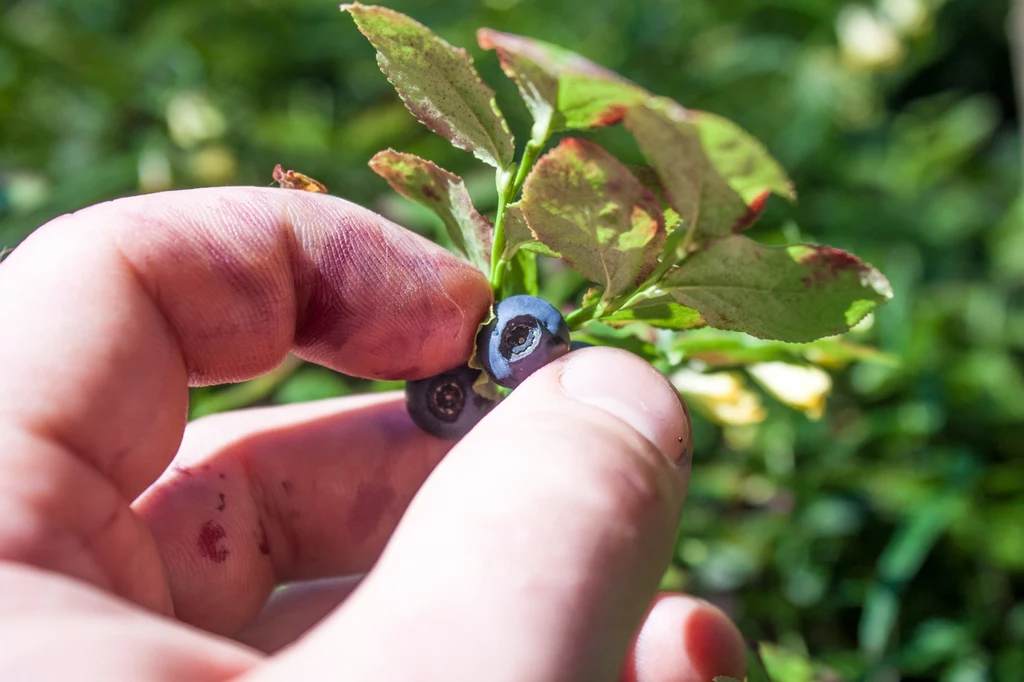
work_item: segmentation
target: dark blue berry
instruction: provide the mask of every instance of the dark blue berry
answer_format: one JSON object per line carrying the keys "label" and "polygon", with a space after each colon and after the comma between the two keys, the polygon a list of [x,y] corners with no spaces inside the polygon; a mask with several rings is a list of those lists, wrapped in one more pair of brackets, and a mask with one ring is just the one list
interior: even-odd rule
{"label": "dark blue berry", "polygon": [[480,331],[477,340],[478,357],[485,370],[496,384],[509,388],[515,388],[530,375],[545,365],[568,352],[570,340],[568,327],[563,317],[551,304],[537,297],[525,295],[516,295],[503,300],[495,307],[495,318]]}
{"label": "dark blue berry", "polygon": [[407,410],[414,423],[424,431],[443,439],[457,440],[470,431],[496,403],[481,396],[473,390],[473,385],[481,372],[465,365],[425,379],[406,382],[406,398]]}

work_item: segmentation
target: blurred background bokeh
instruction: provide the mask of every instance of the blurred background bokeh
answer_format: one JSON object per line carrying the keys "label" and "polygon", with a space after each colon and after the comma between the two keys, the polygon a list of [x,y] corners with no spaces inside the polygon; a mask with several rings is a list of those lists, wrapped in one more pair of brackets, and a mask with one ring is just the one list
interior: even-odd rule
{"label": "blurred background bokeh", "polygon": [[[749,640],[774,642],[789,652],[787,680],[822,677],[805,658],[827,666],[842,679],[1024,680],[1024,207],[1008,0],[560,0],[394,0],[388,5],[415,17],[455,44],[470,48],[520,140],[528,138],[529,116],[492,55],[476,49],[474,33],[480,25],[541,38],[580,52],[662,95],[729,117],[759,137],[792,174],[801,197],[795,207],[775,198],[754,236],[818,241],[851,250],[886,272],[897,296],[859,337],[899,359],[899,364],[861,363],[836,372],[826,414],[817,420],[758,396],[765,418],[755,423],[716,424],[699,415],[692,487],[667,585],[703,596],[727,608]],[[112,197],[177,188],[229,184],[269,185],[275,163],[312,175],[337,193],[427,234],[437,229],[430,216],[396,195],[365,165],[374,152],[389,147],[419,154],[465,176],[482,210],[493,210],[493,173],[413,120],[377,68],[371,48],[333,1],[315,0],[5,0],[0,18],[0,247],[11,247],[52,216]],[[246,384],[193,391],[193,417],[247,405],[302,401],[383,387],[290,361],[270,375]],[[629,139],[613,130],[598,133],[601,143],[639,161]]]}

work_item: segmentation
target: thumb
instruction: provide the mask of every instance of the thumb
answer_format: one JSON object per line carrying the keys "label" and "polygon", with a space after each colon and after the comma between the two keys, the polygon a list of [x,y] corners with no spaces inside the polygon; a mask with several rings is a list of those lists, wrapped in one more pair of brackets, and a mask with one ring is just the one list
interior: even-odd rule
{"label": "thumb", "polygon": [[420,490],[373,571],[343,608],[272,667],[291,678],[327,668],[341,679],[394,680],[615,680],[635,631],[650,604],[670,555],[688,476],[690,423],[682,402],[665,377],[642,360],[622,351],[594,348],[574,352],[533,375],[456,446]]}

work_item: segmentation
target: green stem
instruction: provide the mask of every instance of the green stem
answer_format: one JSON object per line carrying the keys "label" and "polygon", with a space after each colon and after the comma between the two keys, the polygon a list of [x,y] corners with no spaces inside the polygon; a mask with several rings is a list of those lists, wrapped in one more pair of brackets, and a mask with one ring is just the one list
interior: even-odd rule
{"label": "green stem", "polygon": [[526,178],[547,142],[551,130],[545,129],[527,143],[521,160],[514,176],[509,183],[510,174],[506,171],[499,171],[497,180],[498,204],[495,220],[494,240],[492,250],[490,283],[496,299],[500,294],[508,264],[504,257],[506,238],[504,227],[504,218],[506,206],[515,200]]}
{"label": "green stem", "polygon": [[565,318],[566,322],[571,330],[577,330],[594,319],[594,313],[597,305],[589,306],[577,309],[569,313]]}
{"label": "green stem", "polygon": [[491,262],[490,283],[496,299],[499,296],[506,268],[503,262],[503,257],[506,244],[506,238],[504,228],[504,218],[506,206],[509,202],[508,174],[498,171],[498,204],[495,221],[494,238],[492,247]]}

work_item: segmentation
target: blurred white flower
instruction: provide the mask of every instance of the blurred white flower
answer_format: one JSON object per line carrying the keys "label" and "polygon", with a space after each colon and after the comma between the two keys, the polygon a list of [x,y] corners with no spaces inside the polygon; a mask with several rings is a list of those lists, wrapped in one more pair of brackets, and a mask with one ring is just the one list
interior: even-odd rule
{"label": "blurred white flower", "polygon": [[903,35],[910,36],[919,36],[927,32],[931,25],[931,18],[930,9],[923,0],[880,0],[879,9],[894,29]]}
{"label": "blurred white flower", "polygon": [[226,130],[226,122],[223,115],[203,94],[196,92],[184,92],[173,97],[167,106],[166,117],[170,135],[174,142],[183,148],[190,148],[202,142],[220,137]]}
{"label": "blurred white flower", "polygon": [[35,172],[19,169],[6,178],[6,198],[14,213],[27,213],[44,205],[50,197],[51,186],[47,178]]}
{"label": "blurred white flower", "polygon": [[904,58],[905,52],[902,42],[890,24],[865,6],[859,5],[848,5],[840,11],[836,26],[841,54],[845,63],[852,68],[871,70],[883,70],[898,65]]}
{"label": "blurred white flower", "polygon": [[192,154],[189,160],[189,170],[194,177],[206,185],[219,185],[232,181],[237,173],[237,164],[234,153],[227,147],[217,145],[204,148]]}
{"label": "blurred white flower", "polygon": [[682,369],[671,375],[671,381],[691,406],[699,410],[714,422],[721,424],[738,425],[758,423],[764,419],[766,414],[759,397],[746,383],[741,374],[729,372],[702,373],[689,369]]}
{"label": "blurred white flower", "polygon": [[781,402],[802,411],[811,419],[819,419],[825,410],[826,399],[832,388],[831,376],[819,367],[798,365],[781,362],[770,362],[752,365],[746,369],[754,379],[769,393]]}
{"label": "blurred white flower", "polygon": [[169,160],[163,150],[152,148],[147,148],[140,153],[137,166],[139,191],[143,193],[157,192],[170,189],[173,183],[172,170]]}

